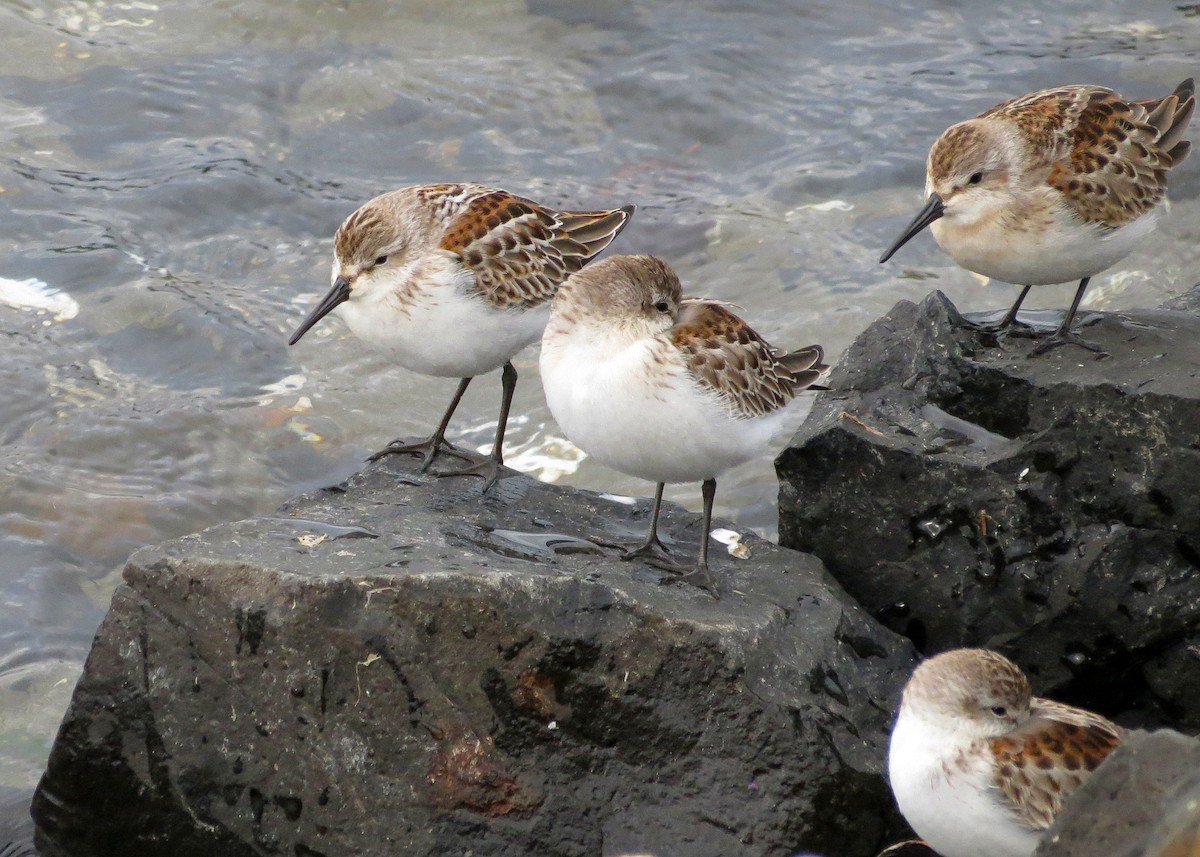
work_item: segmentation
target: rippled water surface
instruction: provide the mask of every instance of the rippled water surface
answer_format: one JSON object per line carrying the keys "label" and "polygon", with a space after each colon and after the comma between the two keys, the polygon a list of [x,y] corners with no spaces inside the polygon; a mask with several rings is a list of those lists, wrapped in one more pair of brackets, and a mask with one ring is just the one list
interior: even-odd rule
{"label": "rippled water surface", "polygon": [[[815,2],[672,0],[345,2],[9,2],[0,3],[0,372],[4,387],[0,434],[0,785],[32,786],[124,560],[136,547],[271,509],[294,493],[343,479],[392,436],[426,433],[452,392],[453,382],[413,376],[362,350],[338,322],[325,322],[290,350],[284,340],[328,283],[332,231],[360,202],[391,187],[451,178],[489,182],[558,206],[640,206],[614,250],[661,254],[678,269],[688,291],[737,302],[765,336],[785,346],[821,341],[833,357],[892,303],[940,288],[969,311],[1008,306],[1015,292],[960,271],[923,236],[885,267],[874,260],[920,204],[924,155],[941,128],[1012,95],[1059,83],[1103,82],[1137,98],[1161,95],[1200,69],[1200,4],[1089,2],[1047,4]],[[1200,280],[1200,161],[1194,158],[1172,177],[1173,210],[1149,242],[1089,290],[1090,306],[1117,308],[1158,303]],[[543,404],[532,349],[521,354],[510,459],[546,477],[626,494],[647,494],[652,487],[582,460],[561,440]],[[769,454],[723,478],[717,504],[740,525],[774,533],[774,486]],[[499,396],[498,375],[476,381],[460,410],[456,437],[486,445]],[[1074,287],[1037,289],[1029,306],[1063,306]],[[699,490],[687,485],[670,496],[696,508]]]}

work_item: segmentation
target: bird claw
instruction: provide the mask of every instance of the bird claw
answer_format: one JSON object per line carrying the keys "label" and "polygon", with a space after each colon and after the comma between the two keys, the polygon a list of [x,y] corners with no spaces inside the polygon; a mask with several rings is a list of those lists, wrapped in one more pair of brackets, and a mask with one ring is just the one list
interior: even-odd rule
{"label": "bird claw", "polygon": [[441,472],[434,474],[439,478],[467,476],[477,476],[484,480],[483,492],[488,491],[500,477],[503,466],[502,461],[488,456],[470,466],[460,470]]}
{"label": "bird claw", "polygon": [[981,323],[968,322],[968,326],[980,333],[991,334],[998,337],[1011,336],[1037,336],[1037,330],[1034,326],[1022,321],[1015,319],[1007,323],[1001,322],[994,325],[988,325]]}
{"label": "bird claw", "polygon": [[1030,357],[1039,356],[1059,347],[1067,345],[1075,345],[1097,354],[1097,359],[1110,356],[1101,347],[1084,339],[1073,332],[1064,332],[1060,330],[1038,343],[1030,352]]}
{"label": "bird claw", "polygon": [[405,443],[398,439],[391,442],[385,447],[369,456],[366,460],[370,462],[375,462],[389,455],[397,454],[416,455],[423,460],[422,472],[426,471],[439,453],[443,453],[466,460],[473,460],[477,458],[476,454],[461,450],[451,444],[443,438],[431,437],[423,441],[410,443]]}
{"label": "bird claw", "polygon": [[[671,557],[667,548],[656,538],[622,554],[621,559],[625,561],[641,558],[647,565],[672,575],[672,581],[683,581],[696,576],[702,578],[698,586],[711,594],[715,599],[719,600],[719,595],[714,584],[709,575],[707,565],[690,565],[679,562]],[[664,578],[663,583],[668,582]]]}
{"label": "bird claw", "polygon": [[620,558],[624,561],[630,561],[640,559],[650,566],[675,575],[680,575],[688,573],[692,570],[693,566],[683,564],[671,557],[665,547],[660,544],[656,548],[646,545],[625,552]]}
{"label": "bird claw", "polygon": [[1018,338],[1036,339],[1044,334],[1044,330],[1023,322],[1014,322],[1010,327],[1003,332],[1003,335]]}
{"label": "bird claw", "polygon": [[[681,582],[693,577],[698,578],[697,586],[710,594],[716,600],[720,600],[720,596],[710,575],[707,565],[683,566],[674,563],[672,568],[662,568],[669,573],[676,575],[674,579]],[[650,562],[655,567],[660,567],[656,563]]]}

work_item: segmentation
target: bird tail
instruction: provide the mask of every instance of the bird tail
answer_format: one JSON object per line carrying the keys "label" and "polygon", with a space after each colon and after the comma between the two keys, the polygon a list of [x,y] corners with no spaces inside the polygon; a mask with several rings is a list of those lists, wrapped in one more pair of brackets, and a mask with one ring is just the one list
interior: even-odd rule
{"label": "bird tail", "polygon": [[561,220],[564,239],[582,247],[583,251],[582,255],[588,260],[605,249],[625,227],[635,211],[635,206],[631,205],[617,209],[601,211],[583,212],[562,212]]}
{"label": "bird tail", "polygon": [[803,348],[791,352],[776,354],[778,360],[793,373],[798,389],[804,389],[812,387],[818,379],[828,372],[830,367],[822,362],[824,356],[822,347],[818,344]]}
{"label": "bird tail", "polygon": [[1180,164],[1191,150],[1190,142],[1182,139],[1195,110],[1195,86],[1193,78],[1188,78],[1178,85],[1173,93],[1159,100],[1141,102],[1150,112],[1146,120],[1159,131],[1158,145],[1172,158],[1172,166]]}

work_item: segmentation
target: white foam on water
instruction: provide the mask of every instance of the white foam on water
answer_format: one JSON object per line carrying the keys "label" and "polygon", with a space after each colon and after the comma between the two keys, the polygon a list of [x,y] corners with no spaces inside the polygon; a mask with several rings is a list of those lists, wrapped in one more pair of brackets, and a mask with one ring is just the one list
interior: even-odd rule
{"label": "white foam on water", "polygon": [[46,283],[36,278],[29,278],[21,280],[0,277],[0,304],[19,309],[52,314],[54,321],[63,321],[76,317],[79,311],[79,304],[64,291],[53,288]]}

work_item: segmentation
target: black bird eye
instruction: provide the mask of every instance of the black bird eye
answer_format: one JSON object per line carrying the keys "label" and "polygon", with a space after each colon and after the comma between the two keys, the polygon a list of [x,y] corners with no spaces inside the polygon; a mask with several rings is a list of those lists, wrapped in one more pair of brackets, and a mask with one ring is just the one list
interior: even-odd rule
{"label": "black bird eye", "polygon": [[1007,716],[1008,712],[1006,707],[1002,706],[995,706],[991,708],[992,713],[998,717],[1003,717]]}
{"label": "black bird eye", "polygon": [[374,265],[379,266],[384,265],[387,261],[389,257],[385,254],[378,257],[374,260]]}
{"label": "black bird eye", "polygon": [[976,172],[971,175],[968,180],[968,183],[974,185],[981,183],[983,177],[983,173],[981,172]]}
{"label": "black bird eye", "polygon": [[663,300],[658,302],[654,305],[656,310],[663,313],[669,312],[670,305],[667,301]]}

